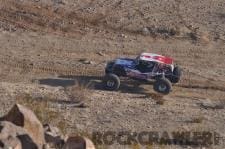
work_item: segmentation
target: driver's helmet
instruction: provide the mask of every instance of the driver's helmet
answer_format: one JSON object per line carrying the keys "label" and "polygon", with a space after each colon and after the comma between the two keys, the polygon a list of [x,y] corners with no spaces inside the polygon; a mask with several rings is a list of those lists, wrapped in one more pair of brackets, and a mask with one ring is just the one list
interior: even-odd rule
{"label": "driver's helmet", "polygon": [[139,65],[140,65],[144,66],[148,68],[152,68],[154,66],[154,62],[151,61],[139,60]]}

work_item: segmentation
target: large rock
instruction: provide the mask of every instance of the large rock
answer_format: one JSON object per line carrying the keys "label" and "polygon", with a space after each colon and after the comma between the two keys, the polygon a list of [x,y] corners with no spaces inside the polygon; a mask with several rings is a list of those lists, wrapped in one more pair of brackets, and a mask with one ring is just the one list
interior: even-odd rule
{"label": "large rock", "polygon": [[[42,148],[45,143],[44,135],[44,131],[43,127],[41,123],[33,112],[27,108],[19,104],[16,104],[10,111],[9,113],[2,118],[1,118],[2,120],[12,122],[12,123],[25,129],[31,138],[38,146],[38,148]],[[27,137],[26,138],[27,140]]]}
{"label": "large rock", "polygon": [[3,122],[0,122],[0,148],[5,148],[22,149],[37,149],[37,146],[28,134],[26,130],[21,127],[19,127],[10,122],[5,121],[1,121]]}
{"label": "large rock", "polygon": [[0,124],[0,140],[2,140],[9,137],[10,136],[11,136],[15,137],[19,135],[23,135],[27,133],[26,132],[23,128],[17,126],[10,122],[5,121],[1,121]]}
{"label": "large rock", "polygon": [[9,136],[10,137],[0,140],[0,148],[4,148],[8,149],[12,148],[13,149],[22,149],[22,145],[19,139],[15,137]]}
{"label": "large rock", "polygon": [[63,145],[63,149],[95,149],[95,147],[91,140],[88,139],[88,138],[77,136],[73,137],[68,137],[66,141],[64,147]]}

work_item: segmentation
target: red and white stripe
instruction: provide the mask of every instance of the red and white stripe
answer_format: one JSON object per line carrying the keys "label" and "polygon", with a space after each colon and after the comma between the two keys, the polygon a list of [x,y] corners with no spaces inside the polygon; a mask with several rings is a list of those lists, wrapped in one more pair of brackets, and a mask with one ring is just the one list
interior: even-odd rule
{"label": "red and white stripe", "polygon": [[151,61],[153,61],[165,64],[172,65],[173,63],[173,59],[169,57],[166,57],[161,55],[150,53],[142,53],[140,56],[140,60]]}

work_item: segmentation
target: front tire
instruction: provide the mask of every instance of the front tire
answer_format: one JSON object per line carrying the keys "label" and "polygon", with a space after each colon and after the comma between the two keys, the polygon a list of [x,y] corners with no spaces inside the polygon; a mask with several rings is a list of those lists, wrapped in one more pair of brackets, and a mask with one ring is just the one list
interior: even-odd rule
{"label": "front tire", "polygon": [[112,90],[110,91],[118,90],[120,86],[120,80],[118,76],[114,74],[106,74],[106,75],[104,79],[104,85],[107,90]]}
{"label": "front tire", "polygon": [[162,78],[158,79],[154,82],[153,87],[155,91],[163,94],[169,94],[171,92],[172,88],[171,82],[167,79],[165,78]]}

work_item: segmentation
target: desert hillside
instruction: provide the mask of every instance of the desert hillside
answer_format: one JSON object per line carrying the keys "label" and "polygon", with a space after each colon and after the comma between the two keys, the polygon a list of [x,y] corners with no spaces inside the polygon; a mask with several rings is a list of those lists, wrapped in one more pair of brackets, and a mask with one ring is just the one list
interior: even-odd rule
{"label": "desert hillside", "polygon": [[[0,0],[0,112],[0,116],[4,115],[16,102],[35,109],[40,119],[60,128],[66,133],[79,133],[83,135],[91,136],[92,132],[98,131],[102,132],[109,131],[119,132],[124,131],[134,132],[149,131],[192,131],[201,131],[216,132],[225,138],[225,17],[225,0],[132,0],[8,0]],[[119,91],[113,92],[104,90],[101,82],[105,65],[109,61],[118,57],[129,57],[133,58],[145,51],[173,57],[176,63],[181,66],[183,73],[181,82],[173,86],[173,91],[168,95],[162,95],[155,92],[150,84],[139,84],[135,81],[123,80]],[[141,148],[141,146],[123,146],[116,144],[110,146],[99,146],[99,148]],[[159,145],[151,145],[150,148],[185,148],[178,145],[163,146]],[[221,138],[219,145],[211,146],[205,148],[225,149],[224,142]]]}

